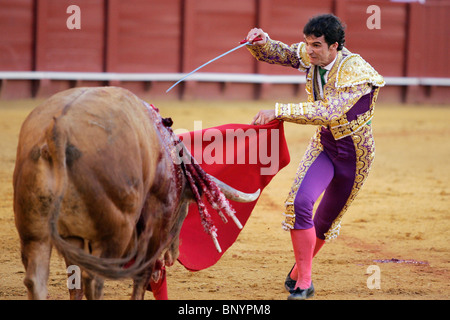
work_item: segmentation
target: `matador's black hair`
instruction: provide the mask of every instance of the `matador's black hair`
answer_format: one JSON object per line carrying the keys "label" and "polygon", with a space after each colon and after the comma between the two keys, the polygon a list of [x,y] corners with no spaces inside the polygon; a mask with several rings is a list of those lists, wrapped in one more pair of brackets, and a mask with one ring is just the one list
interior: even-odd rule
{"label": "matador's black hair", "polygon": [[317,37],[324,35],[325,40],[329,46],[337,42],[338,46],[337,51],[341,50],[344,46],[345,42],[345,27],[339,18],[338,18],[332,14],[325,14],[311,18],[305,26],[303,32],[305,36],[313,35]]}

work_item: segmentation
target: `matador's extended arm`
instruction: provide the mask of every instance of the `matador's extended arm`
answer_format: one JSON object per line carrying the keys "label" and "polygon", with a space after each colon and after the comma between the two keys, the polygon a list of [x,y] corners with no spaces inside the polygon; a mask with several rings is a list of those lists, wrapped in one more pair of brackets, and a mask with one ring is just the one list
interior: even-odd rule
{"label": "matador's extended arm", "polygon": [[[372,118],[373,112],[372,107],[377,97],[379,87],[385,86],[384,79],[365,61],[358,54],[353,54],[345,48],[338,52],[338,58],[329,73],[327,83],[323,89],[324,93],[322,99],[315,99],[313,91],[313,67],[306,52],[306,44],[302,42],[289,46],[279,41],[268,39],[264,45],[256,46],[248,46],[249,50],[256,59],[269,63],[292,67],[307,73],[306,90],[308,94],[308,101],[301,103],[278,103],[274,106],[277,119],[303,124],[324,125],[329,126],[336,138],[346,135],[358,129]],[[370,97],[370,99],[364,99],[364,106],[359,102],[358,109],[364,110],[353,119],[347,119],[347,113],[363,97]]]}

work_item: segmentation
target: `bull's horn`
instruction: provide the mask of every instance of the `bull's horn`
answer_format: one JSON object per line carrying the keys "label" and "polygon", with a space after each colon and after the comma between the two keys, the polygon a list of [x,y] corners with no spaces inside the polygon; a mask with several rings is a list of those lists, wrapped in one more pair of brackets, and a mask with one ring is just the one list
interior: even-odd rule
{"label": "bull's horn", "polygon": [[260,194],[260,189],[253,193],[245,193],[235,189],[216,178],[210,175],[209,176],[218,186],[224,194],[225,195],[227,199],[232,200],[238,202],[252,202],[256,200],[259,196]]}

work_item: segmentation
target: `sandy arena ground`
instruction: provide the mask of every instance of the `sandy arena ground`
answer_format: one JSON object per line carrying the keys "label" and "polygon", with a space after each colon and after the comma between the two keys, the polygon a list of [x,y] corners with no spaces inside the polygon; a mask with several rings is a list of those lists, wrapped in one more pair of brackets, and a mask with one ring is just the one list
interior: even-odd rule
{"label": "sandy arena ground", "polygon": [[[325,245],[313,263],[313,279],[316,290],[314,300],[335,299],[353,300],[358,299],[428,299],[447,300],[450,293],[450,230],[450,145],[447,139],[450,135],[450,107],[378,105],[373,123],[376,143],[375,165],[364,187],[343,219],[341,234],[338,239]],[[298,163],[313,132],[315,127],[285,123],[285,129],[292,162],[278,174],[264,191],[250,219],[236,242],[216,265],[199,272],[190,272],[178,263],[168,269],[169,299],[206,300],[245,300],[250,299],[285,300],[288,294],[284,289],[284,280],[294,261],[289,234],[281,229],[283,202],[292,182]],[[25,100],[21,101],[0,101],[0,300],[15,300],[28,298],[23,284],[24,268],[20,259],[18,235],[14,224],[12,179],[18,136],[21,124],[28,114],[40,101]],[[194,122],[201,120],[203,128],[229,123],[248,123],[260,108],[272,108],[272,102],[190,102],[148,101],[159,107],[163,116],[174,118],[174,128],[193,130]],[[65,264],[55,252],[52,257],[50,278],[48,282],[49,299],[67,300]],[[131,280],[105,282],[105,300],[129,299],[131,291]],[[370,277],[374,275],[369,266],[379,266],[380,289],[369,288]],[[149,291],[144,298],[154,299]]]}

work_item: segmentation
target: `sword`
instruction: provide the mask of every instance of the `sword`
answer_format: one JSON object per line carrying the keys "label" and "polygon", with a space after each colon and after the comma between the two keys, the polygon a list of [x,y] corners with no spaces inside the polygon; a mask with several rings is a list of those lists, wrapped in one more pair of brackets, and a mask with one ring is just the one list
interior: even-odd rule
{"label": "sword", "polygon": [[251,45],[254,43],[253,42],[262,40],[262,38],[261,37],[257,37],[251,42],[244,39],[245,40],[240,41],[240,44],[236,47],[212,59],[187,74],[170,87],[166,92],[167,93],[178,84],[191,75],[207,65],[213,62],[238,49],[247,45]]}

